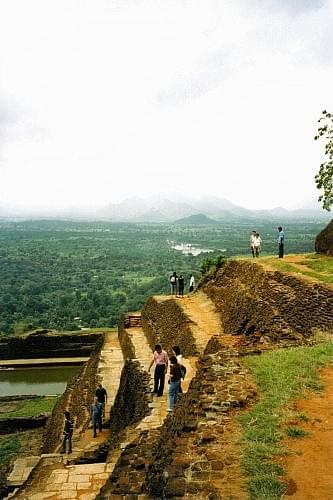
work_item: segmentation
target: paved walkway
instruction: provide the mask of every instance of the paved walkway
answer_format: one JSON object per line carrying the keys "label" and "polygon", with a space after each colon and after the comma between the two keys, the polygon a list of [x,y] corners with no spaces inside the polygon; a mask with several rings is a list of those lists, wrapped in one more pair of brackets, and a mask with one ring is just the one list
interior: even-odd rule
{"label": "paved walkway", "polygon": [[[154,401],[150,404],[151,414],[147,416],[138,424],[137,429],[140,430],[153,429],[162,425],[167,414],[168,400],[168,376],[166,376],[166,380],[163,397],[154,396]],[[146,372],[151,361],[153,353],[142,329],[137,327],[135,328],[128,328],[126,331],[134,347],[136,356],[142,367]],[[184,364],[187,368],[186,379],[182,383],[183,392],[186,392],[190,381],[195,374],[195,358],[184,359]],[[154,382],[154,364],[151,370],[151,390],[153,390]]]}

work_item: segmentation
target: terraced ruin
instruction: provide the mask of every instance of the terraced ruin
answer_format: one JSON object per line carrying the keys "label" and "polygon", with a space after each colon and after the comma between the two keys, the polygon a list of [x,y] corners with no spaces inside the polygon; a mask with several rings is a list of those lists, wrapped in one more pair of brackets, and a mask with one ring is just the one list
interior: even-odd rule
{"label": "terraced ruin", "polygon": [[[247,261],[234,261],[223,267],[197,291],[181,299],[168,296],[151,297],[141,312],[129,313],[120,319],[118,331],[99,336],[89,359],[76,379],[70,382],[48,421],[41,455],[16,461],[7,482],[15,488],[8,498],[36,500],[49,499],[167,498],[171,497],[248,499],[247,482],[241,463],[240,431],[237,417],[248,409],[258,398],[255,383],[241,361],[244,356],[268,350],[315,343],[318,332],[328,335],[333,334],[333,292],[331,288],[272,270],[265,270],[261,265]],[[182,386],[183,392],[173,413],[167,414],[167,390],[161,398],[152,397],[152,375],[147,370],[154,346],[159,341],[168,352],[174,344],[180,345],[188,372]],[[89,409],[96,385],[100,380],[108,393],[106,428],[94,440],[89,425]],[[75,424],[72,455],[59,454],[63,420],[63,410],[71,409]]]}

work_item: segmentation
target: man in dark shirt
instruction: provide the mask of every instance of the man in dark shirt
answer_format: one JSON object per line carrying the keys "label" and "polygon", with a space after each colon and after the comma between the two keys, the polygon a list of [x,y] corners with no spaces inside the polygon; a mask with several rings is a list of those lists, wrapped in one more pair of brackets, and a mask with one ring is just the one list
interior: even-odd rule
{"label": "man in dark shirt", "polygon": [[278,252],[278,256],[279,258],[283,258],[284,254],[284,249],[285,235],[283,230],[281,226],[279,227],[278,228],[279,233],[278,240],[278,247],[279,251]]}
{"label": "man in dark shirt", "polygon": [[101,383],[99,383],[95,393],[95,395],[97,398],[98,402],[103,404],[103,416],[105,416],[105,405],[107,401],[107,392],[105,388],[103,387]]}
{"label": "man in dark shirt", "polygon": [[178,292],[180,297],[183,297],[184,293],[184,279],[182,275],[180,275],[178,279]]}
{"label": "man in dark shirt", "polygon": [[68,453],[72,453],[72,443],[73,427],[73,423],[70,418],[70,412],[65,410],[64,414],[65,418],[65,422],[62,441],[62,446],[61,453],[66,453],[66,442],[68,442]]}

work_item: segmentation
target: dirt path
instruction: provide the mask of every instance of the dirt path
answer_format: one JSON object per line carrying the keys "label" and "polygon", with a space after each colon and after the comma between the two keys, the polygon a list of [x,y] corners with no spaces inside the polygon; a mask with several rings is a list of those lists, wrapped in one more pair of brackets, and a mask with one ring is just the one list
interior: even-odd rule
{"label": "dirt path", "polygon": [[193,322],[190,326],[198,348],[201,354],[203,353],[208,342],[213,335],[220,335],[223,343],[227,346],[234,346],[239,341],[239,337],[224,334],[219,314],[217,313],[214,305],[210,298],[203,292],[200,290],[194,294],[187,295],[182,299],[179,302],[185,313]]}
{"label": "dirt path", "polygon": [[333,368],[323,369],[321,379],[325,388],[321,393],[304,400],[296,401],[295,410],[298,414],[302,413],[310,420],[306,422],[295,421],[291,423],[309,433],[307,437],[300,439],[288,440],[287,445],[291,452],[284,464],[288,479],[288,490],[284,497],[294,500],[333,500]]}

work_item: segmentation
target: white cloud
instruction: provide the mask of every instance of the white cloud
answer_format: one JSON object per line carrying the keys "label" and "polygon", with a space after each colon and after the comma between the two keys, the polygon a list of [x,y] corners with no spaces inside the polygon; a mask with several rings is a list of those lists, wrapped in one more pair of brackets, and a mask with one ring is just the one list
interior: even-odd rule
{"label": "white cloud", "polygon": [[47,204],[102,203],[132,195],[146,195],[160,191],[176,191],[198,195],[211,194],[225,196],[242,205],[259,207],[292,204],[298,196],[303,199],[315,195],[313,177],[322,159],[322,148],[312,140],[321,109],[332,108],[333,1],[286,2],[232,1],[201,0],[196,2],[175,0],[153,1],[91,1],[0,0],[3,11],[0,40],[0,62],[3,75],[0,93],[8,103],[17,102],[13,120],[5,114],[0,126],[7,128],[3,138],[0,194],[3,201]]}

